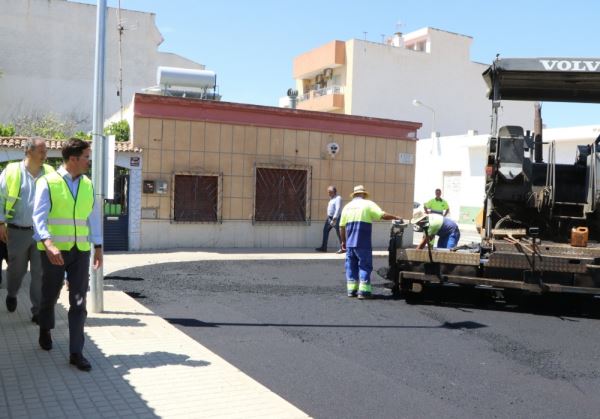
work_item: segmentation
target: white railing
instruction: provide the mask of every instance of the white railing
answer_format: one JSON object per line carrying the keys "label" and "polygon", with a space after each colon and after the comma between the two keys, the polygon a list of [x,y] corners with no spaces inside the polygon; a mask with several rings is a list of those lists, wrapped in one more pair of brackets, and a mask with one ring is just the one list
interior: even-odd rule
{"label": "white railing", "polygon": [[328,87],[312,90],[298,97],[298,101],[303,101],[318,97],[336,94],[344,94],[344,86],[333,85]]}

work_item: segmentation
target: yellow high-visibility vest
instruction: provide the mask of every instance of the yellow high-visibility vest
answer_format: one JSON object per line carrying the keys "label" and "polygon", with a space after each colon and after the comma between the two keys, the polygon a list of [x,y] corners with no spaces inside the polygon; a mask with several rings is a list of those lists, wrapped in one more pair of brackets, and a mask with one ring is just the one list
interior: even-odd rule
{"label": "yellow high-visibility vest", "polygon": [[[92,182],[87,176],[81,174],[76,200],[73,196],[66,182],[59,173],[55,172],[45,175],[39,181],[47,181],[51,204],[51,208],[48,217],[48,229],[53,243],[60,251],[70,251],[75,245],[79,251],[89,251],[91,248],[89,240],[89,228],[87,224],[87,220],[92,211],[94,203],[94,194]],[[39,241],[37,249],[44,250],[43,244]]]}
{"label": "yellow high-visibility vest", "polygon": [[[21,186],[21,166],[20,168],[21,161],[9,163],[6,167],[5,172],[6,192],[5,209],[4,207],[6,221],[13,218],[14,206],[20,194]],[[55,171],[53,167],[47,164],[43,164],[44,173],[47,174]]]}

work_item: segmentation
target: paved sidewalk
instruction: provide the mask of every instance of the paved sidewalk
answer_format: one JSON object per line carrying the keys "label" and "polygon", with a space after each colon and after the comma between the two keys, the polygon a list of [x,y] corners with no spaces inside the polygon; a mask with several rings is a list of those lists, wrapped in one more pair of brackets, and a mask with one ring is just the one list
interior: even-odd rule
{"label": "paved sidewalk", "polygon": [[[79,371],[68,364],[67,296],[64,290],[57,308],[57,325],[53,332],[54,348],[48,352],[41,350],[37,342],[39,328],[30,321],[28,294],[26,289],[20,290],[18,310],[8,314],[4,303],[6,292],[4,282],[0,294],[0,418],[264,418],[305,418],[307,415],[159,317],[127,295],[109,286],[105,286],[104,303],[105,311],[101,314],[89,313],[86,325],[86,343],[84,351],[94,369],[89,373]],[[149,261],[156,263],[181,260],[182,254],[174,252],[166,255],[156,253],[152,254],[107,255],[105,274]],[[190,252],[196,261],[207,256],[202,252]]]}

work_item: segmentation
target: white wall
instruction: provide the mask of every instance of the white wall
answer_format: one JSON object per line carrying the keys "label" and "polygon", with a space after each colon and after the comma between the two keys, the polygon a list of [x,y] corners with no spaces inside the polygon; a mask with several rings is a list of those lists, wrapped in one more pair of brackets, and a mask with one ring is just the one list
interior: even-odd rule
{"label": "white wall", "polygon": [[[320,246],[323,226],[322,222],[314,222],[309,225],[286,226],[282,225],[254,225],[249,221],[226,221],[221,224],[194,224],[194,228],[189,228],[190,224],[178,224],[165,221],[141,219],[141,249],[192,248],[245,248],[249,247],[280,248],[308,248]],[[380,222],[373,225],[372,239],[374,248],[387,249],[391,224],[387,222]],[[335,251],[339,245],[335,232],[331,231],[329,238],[329,251]],[[405,246],[412,242],[412,230],[406,230],[404,240]]]}
{"label": "white wall", "polygon": [[[345,112],[350,114],[422,122],[423,126],[418,132],[418,138],[428,138],[434,129],[432,112],[424,107],[415,107],[412,103],[413,99],[417,99],[435,110],[435,130],[445,136],[465,133],[469,130],[476,130],[482,134],[490,132],[491,101],[485,97],[487,88],[480,74],[489,66],[470,61],[470,37],[429,28],[418,31],[420,35],[428,34],[432,51],[428,53],[383,44],[354,39],[346,42],[348,86],[353,86],[346,90],[345,100],[346,106]],[[504,101],[500,112],[502,121],[532,129],[534,110],[531,102]]]}
{"label": "white wall", "polygon": [[[417,149],[415,183],[415,200],[422,204],[435,196],[434,191],[438,188],[442,189],[442,196],[448,199],[451,209],[449,217],[458,221],[461,206],[481,207],[484,199],[484,173],[487,139],[488,135],[468,136],[461,136],[441,137],[434,142],[430,139],[422,139],[417,142]],[[458,201],[445,196],[443,184],[444,172],[457,172],[461,174],[460,182],[461,186]]]}
{"label": "white wall", "polygon": [[[53,113],[66,118],[82,121],[81,128],[86,130],[91,128],[92,117],[96,6],[61,0],[0,0],[0,69],[3,74],[0,78],[0,123],[6,123],[20,116]],[[156,51],[163,39],[155,24],[155,14],[122,10],[121,16],[125,29],[122,39],[123,75],[123,104],[127,105],[136,91],[156,84],[156,70],[159,65],[164,65],[203,69],[204,66],[176,55]],[[116,9],[109,8],[107,14],[105,115],[111,115],[119,110],[120,102],[117,93],[119,85],[118,35]]]}

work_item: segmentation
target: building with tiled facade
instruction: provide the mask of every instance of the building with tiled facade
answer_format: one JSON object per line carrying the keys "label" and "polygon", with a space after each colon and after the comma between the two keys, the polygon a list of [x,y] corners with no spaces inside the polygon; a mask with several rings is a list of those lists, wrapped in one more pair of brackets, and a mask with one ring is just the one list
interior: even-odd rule
{"label": "building with tiled facade", "polygon": [[[355,184],[364,184],[374,200],[386,211],[407,218],[411,217],[413,205],[416,139],[419,123],[250,105],[136,94],[132,105],[132,146],[142,149],[142,172],[140,249],[188,247],[307,247],[319,244],[328,200],[327,185],[335,184],[346,203]],[[375,246],[387,246],[389,223],[376,223],[373,236]],[[331,144],[338,145],[337,153],[332,156]]]}

